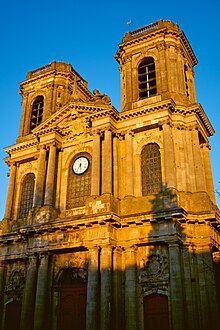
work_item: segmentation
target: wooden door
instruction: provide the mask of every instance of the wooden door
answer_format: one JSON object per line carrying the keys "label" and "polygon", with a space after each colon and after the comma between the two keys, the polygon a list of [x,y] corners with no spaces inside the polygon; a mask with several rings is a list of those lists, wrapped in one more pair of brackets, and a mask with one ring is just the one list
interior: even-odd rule
{"label": "wooden door", "polygon": [[4,330],[19,330],[20,328],[21,309],[21,302],[19,301],[12,301],[6,305],[6,310],[5,319]]}
{"label": "wooden door", "polygon": [[58,315],[58,330],[86,330],[86,286],[81,286],[83,287],[79,287],[65,288],[61,289],[60,303]]}
{"label": "wooden door", "polygon": [[169,330],[169,319],[168,304],[168,300],[167,296],[163,295],[162,295],[155,294],[144,297],[144,329],[147,330]]}

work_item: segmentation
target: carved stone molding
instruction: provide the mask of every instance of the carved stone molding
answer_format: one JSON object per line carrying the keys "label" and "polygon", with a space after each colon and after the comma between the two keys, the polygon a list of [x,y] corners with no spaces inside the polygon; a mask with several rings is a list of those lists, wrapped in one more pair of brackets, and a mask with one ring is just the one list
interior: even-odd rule
{"label": "carved stone molding", "polygon": [[150,255],[146,261],[143,259],[141,260],[140,265],[139,282],[141,285],[148,286],[148,283],[151,287],[153,284],[157,285],[160,283],[168,283],[169,279],[168,261],[166,256],[160,253],[155,253]]}
{"label": "carved stone molding", "polygon": [[87,281],[88,276],[88,272],[87,268],[83,267],[73,267],[69,266],[71,267],[66,267],[60,268],[58,272],[55,277],[55,287],[72,286],[82,283],[86,283]]}
{"label": "carved stone molding", "polygon": [[13,270],[10,275],[9,275],[7,284],[5,288],[5,293],[8,295],[19,298],[20,297],[22,296],[24,288],[25,282],[25,276],[23,271],[21,270]]}

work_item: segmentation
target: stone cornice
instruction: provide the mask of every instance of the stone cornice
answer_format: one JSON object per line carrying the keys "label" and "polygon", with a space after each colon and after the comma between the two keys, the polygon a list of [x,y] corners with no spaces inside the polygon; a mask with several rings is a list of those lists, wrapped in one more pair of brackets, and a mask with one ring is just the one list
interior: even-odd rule
{"label": "stone cornice", "polygon": [[173,112],[175,105],[174,101],[171,98],[170,100],[158,102],[152,105],[143,106],[140,108],[132,110],[126,111],[121,112],[119,115],[119,120],[124,120],[137,117],[140,116],[153,112],[158,111],[165,108],[171,110],[169,111]]}
{"label": "stone cornice", "polygon": [[[152,105],[150,105],[128,111],[124,111],[119,113],[113,106],[109,105],[98,106],[94,104],[87,103],[73,102],[68,104],[61,109],[40,125],[35,128],[32,133],[33,133],[31,140],[28,140],[8,147],[4,149],[9,155],[13,153],[18,151],[28,149],[37,146],[39,137],[46,134],[55,133],[59,136],[63,136],[62,128],[59,128],[59,123],[63,120],[70,114],[81,117],[82,116],[90,120],[94,120],[102,118],[109,117],[113,118],[116,122],[120,122],[134,118],[146,115],[150,113],[159,111],[165,109],[169,111],[171,115],[175,113],[182,114],[184,117],[191,114],[195,114],[199,118],[201,122],[204,126],[209,136],[214,135],[214,130],[205,113],[201,105],[197,103],[187,107],[183,106],[176,106],[175,102],[171,99],[159,102]],[[35,136],[35,139],[32,137]]]}
{"label": "stone cornice", "polygon": [[[32,83],[40,79],[44,79],[50,76],[53,80],[54,83],[56,78],[57,77],[62,76],[68,78],[70,78],[72,82],[76,82],[78,88],[82,90],[90,99],[93,95],[88,89],[86,80],[80,76],[78,72],[74,70],[72,66],[69,64],[63,63],[65,67],[67,68],[63,69],[59,67],[59,62],[53,62],[51,63],[46,65],[35,70],[31,71],[29,71],[27,75],[27,79],[21,82],[20,83],[20,92],[19,92],[22,96],[23,92],[23,89],[31,83]],[[46,81],[46,85],[48,85],[48,81]]]}
{"label": "stone cornice", "polygon": [[204,125],[205,129],[206,128],[208,135],[208,136],[212,136],[215,132],[209,120],[202,107],[199,103],[197,103],[188,107],[184,107],[176,106],[174,110],[175,113],[181,113],[185,115],[194,114],[198,115],[199,118]]}
{"label": "stone cornice", "polygon": [[124,47],[133,45],[134,44],[147,39],[152,38],[153,35],[157,35],[162,34],[166,35],[170,34],[175,36],[181,40],[184,47],[187,51],[190,56],[192,63],[193,66],[197,64],[198,62],[196,57],[183,31],[179,30],[179,29],[178,25],[168,20],[162,20],[162,19],[153,23],[132,31],[126,33],[122,40],[123,41],[119,44],[119,48],[115,56],[116,59],[119,63],[121,55],[124,53]]}
{"label": "stone cornice", "polygon": [[38,145],[38,141],[35,139],[34,141],[33,139],[29,141],[16,144],[13,145],[8,147],[4,148],[4,152],[5,151],[10,155],[15,152],[31,148]]}

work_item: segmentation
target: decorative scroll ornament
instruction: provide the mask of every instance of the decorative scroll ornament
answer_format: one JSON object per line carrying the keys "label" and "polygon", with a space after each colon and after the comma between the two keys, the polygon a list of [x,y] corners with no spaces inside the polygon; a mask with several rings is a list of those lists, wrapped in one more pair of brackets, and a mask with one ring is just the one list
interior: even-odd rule
{"label": "decorative scroll ornament", "polygon": [[79,283],[83,283],[87,282],[88,272],[86,268],[66,267],[62,268],[61,268],[57,274],[55,280],[55,282],[58,287],[60,286],[64,286],[68,285],[69,286]]}
{"label": "decorative scroll ornament", "polygon": [[139,278],[139,282],[140,284],[148,282],[167,282],[169,279],[169,274],[167,257],[163,255],[157,254],[153,254],[148,257],[146,264],[144,259],[141,262],[141,268]]}
{"label": "decorative scroll ornament", "polygon": [[8,293],[12,293],[19,294],[23,291],[25,282],[25,278],[23,272],[20,270],[14,270],[10,275],[8,281],[5,291]]}

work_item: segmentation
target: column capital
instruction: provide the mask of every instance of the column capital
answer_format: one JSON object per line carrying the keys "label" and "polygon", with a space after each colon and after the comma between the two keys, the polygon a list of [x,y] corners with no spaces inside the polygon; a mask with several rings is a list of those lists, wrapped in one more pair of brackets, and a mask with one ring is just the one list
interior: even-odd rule
{"label": "column capital", "polygon": [[97,135],[101,136],[103,132],[100,128],[94,128],[91,133],[93,135]]}
{"label": "column capital", "polygon": [[37,150],[41,151],[42,150],[46,150],[47,149],[47,145],[45,144],[38,144],[37,149]]}
{"label": "column capital", "polygon": [[162,41],[158,43],[157,43],[156,47],[158,51],[164,51],[167,47],[166,43],[164,42],[166,41]]}
{"label": "column capital", "polygon": [[5,261],[1,255],[0,257],[0,267],[4,267],[6,262]]}
{"label": "column capital", "polygon": [[100,250],[101,252],[105,250],[111,249],[111,250],[115,247],[110,243],[105,243],[107,244],[100,245]]}
{"label": "column capital", "polygon": [[171,127],[173,126],[171,121],[170,118],[166,118],[162,120],[161,120],[158,122],[159,126],[163,126],[162,127],[166,125],[167,125]]}
{"label": "column capital", "polygon": [[36,253],[28,254],[26,260],[27,258],[28,263],[32,263],[30,262],[37,260],[38,256],[38,253],[34,252]]}
{"label": "column capital", "polygon": [[5,162],[11,169],[13,166],[17,167],[18,165],[19,164],[15,161],[12,161],[8,156],[5,160]]}
{"label": "column capital", "polygon": [[212,149],[209,143],[202,143],[201,145],[200,143],[200,148],[205,148],[203,149],[208,148],[206,149],[211,150]]}
{"label": "column capital", "polygon": [[129,130],[125,131],[125,136],[129,136],[133,137],[134,135],[134,131],[132,130]]}
{"label": "column capital", "polygon": [[41,260],[47,258],[51,255],[51,252],[47,251],[42,251],[44,252],[39,252],[38,257],[39,255],[39,260]]}
{"label": "column capital", "polygon": [[125,252],[128,251],[137,251],[137,247],[138,248],[136,244],[132,244],[134,245],[125,245],[124,248]]}
{"label": "column capital", "polygon": [[115,136],[117,138],[121,141],[125,139],[125,132],[118,132],[120,133],[116,133]]}
{"label": "column capital", "polygon": [[179,242],[176,240],[172,240],[167,242],[169,247],[172,247],[177,246],[175,247],[179,246],[178,247],[180,246],[180,242]]}
{"label": "column capital", "polygon": [[96,250],[99,251],[100,250],[100,246],[99,245],[95,245],[91,243],[87,243],[89,244],[86,244],[86,249],[87,247],[88,251]]}

